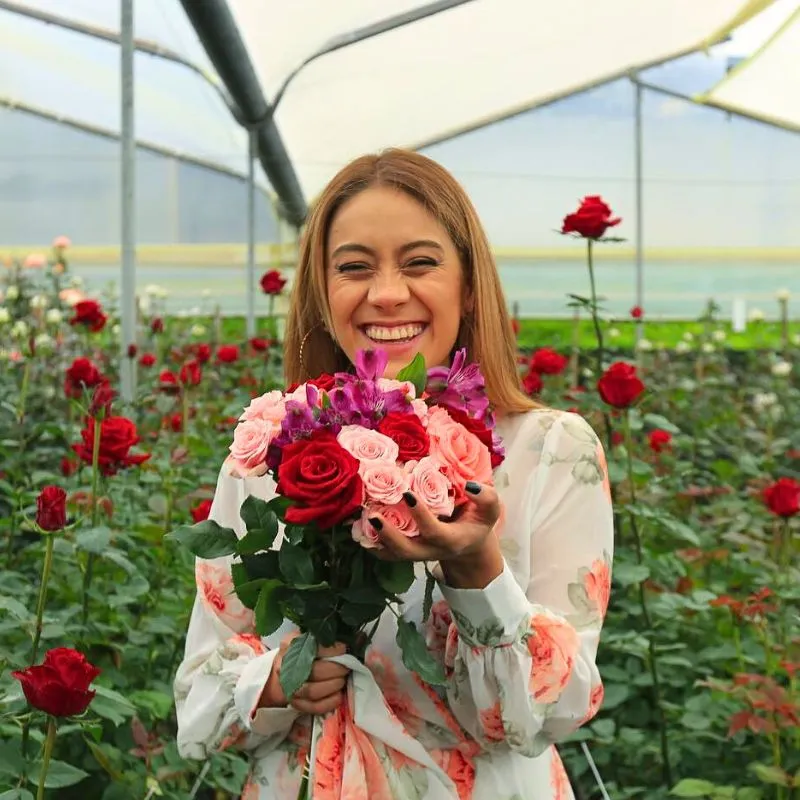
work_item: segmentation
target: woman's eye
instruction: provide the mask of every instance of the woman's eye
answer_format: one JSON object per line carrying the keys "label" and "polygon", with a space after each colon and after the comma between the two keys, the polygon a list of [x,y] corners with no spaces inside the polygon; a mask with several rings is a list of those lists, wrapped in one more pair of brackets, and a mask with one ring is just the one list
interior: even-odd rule
{"label": "woman's eye", "polygon": [[342,272],[351,272],[364,270],[369,268],[368,265],[362,262],[349,262],[344,264],[337,266],[337,271]]}
{"label": "woman's eye", "polygon": [[438,266],[438,262],[436,260],[429,257],[419,257],[415,258],[408,262],[407,267],[433,267]]}

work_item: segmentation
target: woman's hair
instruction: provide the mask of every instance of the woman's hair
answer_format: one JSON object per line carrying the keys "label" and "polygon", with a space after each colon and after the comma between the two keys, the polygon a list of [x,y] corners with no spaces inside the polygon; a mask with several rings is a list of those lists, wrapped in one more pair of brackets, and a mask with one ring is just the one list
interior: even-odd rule
{"label": "woman's hair", "polygon": [[404,192],[422,204],[448,232],[461,259],[466,287],[472,298],[472,308],[462,322],[456,346],[466,347],[469,359],[478,362],[485,377],[488,399],[499,413],[523,412],[539,406],[522,391],[517,367],[515,339],[499,277],[486,235],[471,201],[455,178],[438,163],[413,151],[390,149],[380,154],[360,157],[343,168],[330,182],[315,203],[303,233],[286,327],[284,368],[288,383],[300,382],[319,375],[348,369],[349,361],[328,332],[332,329],[326,282],[326,243],[333,216],[345,202],[367,188],[378,186],[390,187]]}

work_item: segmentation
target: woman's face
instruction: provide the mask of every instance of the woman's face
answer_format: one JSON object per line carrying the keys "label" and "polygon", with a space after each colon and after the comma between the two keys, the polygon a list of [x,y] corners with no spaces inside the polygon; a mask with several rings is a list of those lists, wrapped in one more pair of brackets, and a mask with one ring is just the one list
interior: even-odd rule
{"label": "woman's face", "polygon": [[455,247],[446,230],[423,206],[404,192],[386,187],[373,187],[363,191],[343,204],[333,218],[326,243],[327,292],[335,339],[352,363],[358,351],[371,348],[385,350],[390,358],[385,377],[392,377],[418,353],[423,355],[427,366],[447,364],[458,335],[464,304],[463,268]]}

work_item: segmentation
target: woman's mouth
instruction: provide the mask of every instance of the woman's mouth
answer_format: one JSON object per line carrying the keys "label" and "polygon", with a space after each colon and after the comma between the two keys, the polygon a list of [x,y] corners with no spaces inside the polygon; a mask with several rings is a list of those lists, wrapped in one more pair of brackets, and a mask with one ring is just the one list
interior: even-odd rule
{"label": "woman's mouth", "polygon": [[369,325],[363,326],[362,329],[366,337],[376,344],[384,347],[388,347],[402,345],[407,345],[415,341],[427,328],[427,324],[419,323],[410,323],[407,324],[391,326]]}

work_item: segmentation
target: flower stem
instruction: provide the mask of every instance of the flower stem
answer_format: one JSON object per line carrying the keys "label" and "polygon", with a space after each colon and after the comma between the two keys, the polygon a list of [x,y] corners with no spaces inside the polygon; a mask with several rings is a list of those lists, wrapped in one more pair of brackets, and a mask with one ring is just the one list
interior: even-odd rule
{"label": "flower stem", "polygon": [[[639,581],[638,586],[639,600],[643,617],[648,633],[648,661],[653,687],[654,701],[659,720],[660,745],[662,760],[663,779],[667,790],[673,786],[673,781],[667,733],[667,723],[662,701],[661,685],[658,672],[656,648],[652,633],[652,623],[648,606],[644,581]],[[624,428],[628,479],[630,486],[630,496],[632,504],[636,502],[632,455],[632,440],[629,409],[624,412]],[[642,541],[635,518],[630,514],[629,519],[634,541],[638,564],[642,566],[644,559]]]}
{"label": "flower stem", "polygon": [[[91,514],[91,524],[94,529],[97,525],[98,508],[97,495],[99,480],[99,458],[101,439],[101,421],[97,418],[93,418],[94,429],[93,436],[92,469]],[[87,558],[86,570],[83,577],[82,596],[82,623],[85,627],[88,620],[89,593],[92,581],[94,560],[95,554],[90,552]]]}
{"label": "flower stem", "polygon": [[587,239],[587,253],[590,282],[591,300],[591,311],[593,323],[597,340],[596,359],[596,369],[598,378],[603,374],[603,367],[604,342],[597,309],[597,299],[595,278],[594,271],[593,248],[594,243],[592,239]]}
{"label": "flower stem", "polygon": [[184,385],[182,393],[182,441],[183,447],[188,449],[188,432],[189,410],[189,404],[188,387]]}
{"label": "flower stem", "polygon": [[27,358],[24,367],[21,387],[18,401],[17,412],[17,421],[19,425],[24,421],[26,402],[30,380],[31,362],[31,358]]}
{"label": "flower stem", "polygon": [[56,725],[55,718],[48,715],[47,730],[37,792],[37,800],[43,800],[45,793],[45,785],[47,773],[56,737]]}
{"label": "flower stem", "polygon": [[32,651],[30,662],[31,665],[35,664],[38,656],[38,651],[42,629],[42,622],[46,601],[47,588],[52,566],[52,560],[54,544],[54,538],[52,532],[45,533],[46,539],[46,544],[44,561],[42,571],[42,575],[36,609],[36,619]]}

